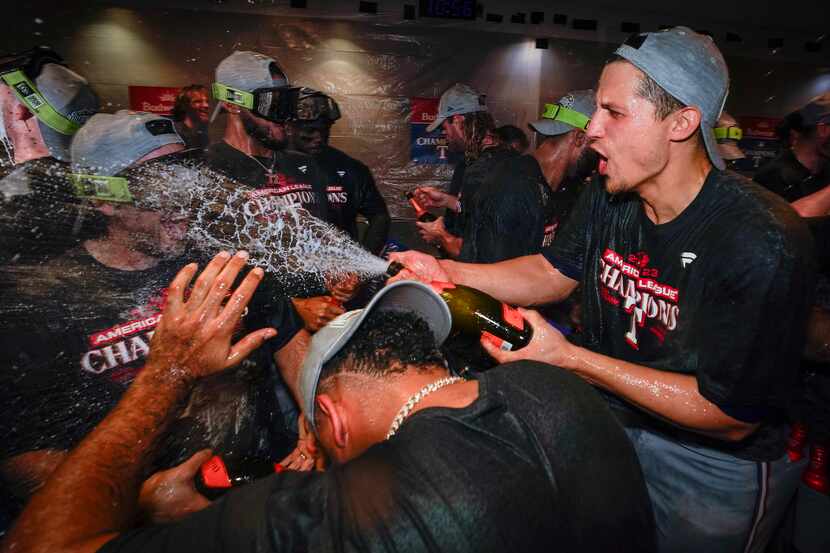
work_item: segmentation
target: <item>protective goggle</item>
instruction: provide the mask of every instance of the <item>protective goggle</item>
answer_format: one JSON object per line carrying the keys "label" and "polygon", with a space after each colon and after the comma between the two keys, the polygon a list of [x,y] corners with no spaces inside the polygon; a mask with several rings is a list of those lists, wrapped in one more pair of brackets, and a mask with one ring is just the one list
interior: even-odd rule
{"label": "protective goggle", "polygon": [[322,119],[326,120],[331,123],[341,118],[341,114],[338,105],[332,98],[315,90],[304,88],[295,89],[296,98],[291,119],[296,121],[307,122]]}
{"label": "protective goggle", "polygon": [[590,118],[583,114],[570,108],[564,106],[560,104],[545,104],[545,110],[541,116],[543,118],[559,121],[581,130],[586,130],[590,122]]}
{"label": "protective goggle", "polygon": [[280,87],[260,88],[250,92],[237,89],[215,81],[212,86],[213,97],[220,102],[226,102],[238,105],[249,110],[258,116],[278,123],[286,121],[291,115],[291,102],[294,96],[289,93],[290,88],[284,86]]}
{"label": "protective goggle", "polygon": [[13,90],[17,98],[43,123],[61,134],[72,135],[80,128],[79,124],[59,113],[46,99],[33,82],[40,74],[45,64],[50,63],[65,65],[62,58],[52,50],[45,48],[36,48],[20,54],[6,56],[0,59],[0,79]]}
{"label": "protective goggle", "polygon": [[738,141],[742,139],[743,135],[742,129],[736,126],[731,126],[729,127],[715,127],[714,132],[716,139],[719,140],[729,139]]}
{"label": "protective goggle", "polygon": [[124,177],[107,176],[72,173],[69,180],[72,182],[75,195],[81,198],[92,199],[109,202],[134,203],[135,199],[131,193],[129,187],[128,179]]}

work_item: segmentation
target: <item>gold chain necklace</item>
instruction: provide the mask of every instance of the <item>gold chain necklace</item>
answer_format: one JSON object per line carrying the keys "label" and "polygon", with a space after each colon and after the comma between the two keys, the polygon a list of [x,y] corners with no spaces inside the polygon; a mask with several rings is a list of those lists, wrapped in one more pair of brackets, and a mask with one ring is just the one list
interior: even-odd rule
{"label": "gold chain necklace", "polygon": [[385,439],[388,440],[396,434],[402,424],[410,414],[413,408],[425,397],[431,393],[456,382],[463,380],[461,377],[445,377],[425,386],[415,394],[408,399],[400,409],[393,420]]}

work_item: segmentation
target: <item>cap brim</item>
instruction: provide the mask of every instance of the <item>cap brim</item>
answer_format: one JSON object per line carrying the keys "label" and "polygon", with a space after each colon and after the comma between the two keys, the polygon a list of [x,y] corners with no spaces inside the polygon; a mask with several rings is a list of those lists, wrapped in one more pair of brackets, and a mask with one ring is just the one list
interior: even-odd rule
{"label": "cap brim", "polygon": [[432,288],[420,282],[405,280],[391,284],[379,291],[364,309],[351,311],[339,316],[317,332],[314,336],[300,370],[298,387],[303,403],[303,411],[313,429],[316,391],[323,365],[333,357],[351,338],[366,318],[376,310],[409,312],[417,315],[426,321],[433,333],[437,345],[441,345],[450,333],[452,319],[448,306]]}
{"label": "cap brim", "polygon": [[715,136],[713,128],[706,126],[701,129],[707,154],[712,164],[720,170],[724,170],[726,166],[724,161],[719,153],[717,140]]}
{"label": "cap brim", "polygon": [[442,118],[438,118],[429,125],[427,127],[426,131],[429,133],[433,132],[439,127],[440,127],[446,118],[447,117],[440,117]]}
{"label": "cap brim", "polygon": [[537,132],[546,136],[555,136],[567,133],[576,128],[565,123],[548,119],[543,119],[528,123],[528,126]]}

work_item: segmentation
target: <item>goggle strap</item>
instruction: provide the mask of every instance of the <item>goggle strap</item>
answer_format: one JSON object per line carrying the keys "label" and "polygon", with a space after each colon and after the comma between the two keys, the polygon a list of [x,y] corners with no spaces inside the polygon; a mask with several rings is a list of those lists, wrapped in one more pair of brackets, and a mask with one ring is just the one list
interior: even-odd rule
{"label": "goggle strap", "polygon": [[110,202],[133,203],[134,199],[130,191],[128,180],[123,177],[118,177],[73,173],[69,175],[74,189],[75,195],[81,198],[93,199]]}
{"label": "goggle strap", "polygon": [[721,140],[725,139],[740,140],[743,138],[743,133],[741,128],[734,126],[730,127],[715,127],[714,132],[716,139]]}
{"label": "goggle strap", "polygon": [[235,89],[221,83],[215,82],[212,85],[212,90],[213,96],[216,100],[235,104],[250,110],[254,110],[254,95],[249,92]]}
{"label": "goggle strap", "polygon": [[579,112],[559,104],[545,104],[545,110],[541,117],[562,122],[571,126],[577,129],[586,130],[590,122],[590,118]]}
{"label": "goggle strap", "polygon": [[54,130],[65,135],[72,135],[80,128],[79,124],[67,118],[61,114],[47,101],[21,69],[17,69],[4,74],[0,78],[12,89],[19,100],[43,123]]}

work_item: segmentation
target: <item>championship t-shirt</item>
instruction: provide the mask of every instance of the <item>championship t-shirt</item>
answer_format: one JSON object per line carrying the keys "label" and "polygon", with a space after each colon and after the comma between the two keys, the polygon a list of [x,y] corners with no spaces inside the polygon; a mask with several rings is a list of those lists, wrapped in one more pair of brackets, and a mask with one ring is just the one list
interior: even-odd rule
{"label": "championship t-shirt", "polygon": [[[784,201],[737,174],[712,169],[695,199],[672,221],[657,226],[645,215],[640,198],[630,195],[610,196],[598,178],[586,188],[567,224],[544,256],[563,274],[582,283],[583,346],[611,357],[662,370],[695,375],[700,393],[735,419],[762,423],[758,430],[738,444],[708,439],[707,445],[750,460],[772,460],[783,454],[785,435],[783,413],[791,400],[815,278],[812,239],[804,223]],[[655,417],[645,416],[641,422],[680,435],[685,440],[707,441],[702,436],[660,424]]]}
{"label": "championship t-shirt", "polygon": [[508,158],[496,166],[471,199],[464,202],[464,209],[468,211],[469,216],[464,232],[460,260],[476,263],[493,263],[521,256],[536,254],[551,243],[558,225],[552,192],[546,181],[539,165],[534,157],[527,155]]}
{"label": "championship t-shirt", "polygon": [[328,215],[326,191],[326,177],[317,164],[310,156],[299,152],[286,150],[274,151],[271,159],[247,155],[223,141],[212,145],[207,149],[206,160],[210,166],[237,181],[254,189],[249,195],[249,201],[245,204],[246,215],[265,218],[276,207],[296,206],[304,208],[313,216],[326,220]]}
{"label": "championship t-shirt", "polygon": [[[163,262],[148,270],[124,271],[102,265],[79,246],[44,265],[4,267],[3,276],[14,284],[3,290],[0,306],[2,372],[0,378],[2,460],[32,450],[69,450],[111,410],[146,362],[153,333],[161,318],[170,281],[190,259],[179,258]],[[227,407],[224,411],[217,406],[191,405],[185,414],[194,425],[174,424],[172,433],[182,439],[159,449],[171,465],[205,446],[238,450],[271,446],[260,434],[269,432],[255,427],[261,414],[257,412],[257,404],[270,398],[249,395],[249,390],[268,389],[256,368],[263,364],[248,360],[236,377],[221,376],[207,381],[193,392],[196,398],[207,397]],[[282,347],[302,326],[291,311],[281,312],[272,305],[267,311],[257,305],[275,303],[268,297],[258,298],[250,307],[244,323],[252,330],[268,325],[278,328],[275,348]],[[235,401],[219,401],[233,389]]]}
{"label": "championship t-shirt", "polygon": [[635,452],[619,424],[593,389],[574,375],[548,365],[525,361],[502,366],[479,376],[479,397],[466,408],[426,408],[408,417],[392,439],[373,445],[358,458],[320,473],[284,472],[235,490],[211,506],[176,523],[140,529],[122,535],[99,549],[102,553],[327,551],[410,552],[444,551],[482,553],[564,551],[629,553],[654,551],[654,527],[650,504]]}
{"label": "championship t-shirt", "polygon": [[314,156],[327,178],[328,221],[346,232],[357,242],[358,236],[356,218],[359,213],[370,222],[364,242],[365,248],[377,255],[385,244],[389,227],[389,213],[384,199],[377,188],[370,170],[365,164],[330,146],[325,146],[320,153]]}

